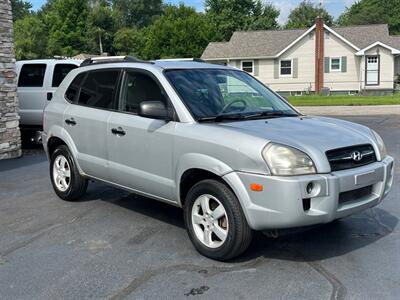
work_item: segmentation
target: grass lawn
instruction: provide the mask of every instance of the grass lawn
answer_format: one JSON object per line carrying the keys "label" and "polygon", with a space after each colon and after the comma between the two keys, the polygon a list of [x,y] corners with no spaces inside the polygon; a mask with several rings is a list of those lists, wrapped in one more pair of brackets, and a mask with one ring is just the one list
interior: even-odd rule
{"label": "grass lawn", "polygon": [[307,96],[290,96],[289,99],[290,103],[295,106],[329,106],[350,105],[348,106],[357,105],[389,105],[400,104],[400,93],[388,96],[352,96],[348,95],[332,96],[317,96],[313,95]]}

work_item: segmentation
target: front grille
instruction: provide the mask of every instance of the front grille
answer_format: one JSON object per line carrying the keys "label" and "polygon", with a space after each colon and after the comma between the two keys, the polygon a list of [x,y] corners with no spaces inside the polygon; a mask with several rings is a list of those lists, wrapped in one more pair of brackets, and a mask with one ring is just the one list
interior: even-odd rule
{"label": "front grille", "polygon": [[372,185],[370,185],[365,187],[354,190],[349,191],[340,193],[339,196],[339,204],[342,204],[350,201],[357,200],[358,200],[364,197],[371,195],[372,191]]}
{"label": "front grille", "polygon": [[363,145],[359,145],[348,147],[330,150],[326,152],[326,155],[330,164],[331,170],[334,171],[343,170],[357,167],[365,165],[372,163],[376,161],[376,156],[373,147],[368,144]]}

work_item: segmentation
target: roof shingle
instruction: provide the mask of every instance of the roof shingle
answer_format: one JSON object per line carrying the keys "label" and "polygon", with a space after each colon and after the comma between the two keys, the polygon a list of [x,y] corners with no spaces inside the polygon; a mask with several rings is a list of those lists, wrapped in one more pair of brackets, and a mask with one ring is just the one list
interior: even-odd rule
{"label": "roof shingle", "polygon": [[[272,30],[250,31],[238,31],[234,32],[229,42],[216,43],[214,42],[209,44],[203,53],[202,59],[210,59],[245,58],[268,57],[274,57],[309,29],[295,29],[293,30]],[[364,48],[378,41],[400,50],[400,36],[389,36],[388,24],[379,24],[375,25],[363,25],[343,27],[332,27],[333,30],[360,49]]]}

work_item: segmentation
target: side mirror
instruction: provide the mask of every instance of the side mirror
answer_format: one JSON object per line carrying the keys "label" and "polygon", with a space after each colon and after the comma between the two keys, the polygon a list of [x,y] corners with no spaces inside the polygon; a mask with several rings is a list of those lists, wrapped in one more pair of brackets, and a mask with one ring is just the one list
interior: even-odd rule
{"label": "side mirror", "polygon": [[166,120],[168,121],[172,119],[172,115],[170,111],[163,102],[159,101],[143,101],[145,102],[141,102],[139,106],[138,115],[144,117],[148,118]]}

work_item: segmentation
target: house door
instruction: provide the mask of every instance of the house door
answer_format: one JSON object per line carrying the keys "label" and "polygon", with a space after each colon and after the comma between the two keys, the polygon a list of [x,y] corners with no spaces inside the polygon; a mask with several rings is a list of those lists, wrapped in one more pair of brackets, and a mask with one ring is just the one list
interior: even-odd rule
{"label": "house door", "polygon": [[366,85],[379,85],[379,79],[380,81],[379,74],[379,56],[366,56]]}

